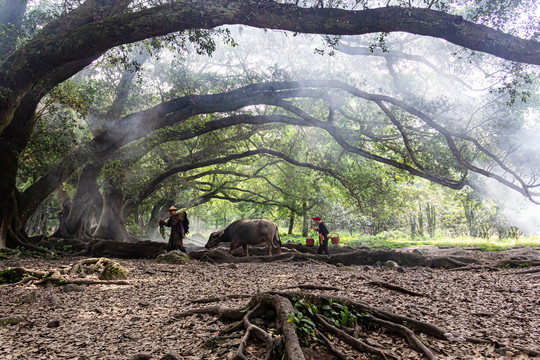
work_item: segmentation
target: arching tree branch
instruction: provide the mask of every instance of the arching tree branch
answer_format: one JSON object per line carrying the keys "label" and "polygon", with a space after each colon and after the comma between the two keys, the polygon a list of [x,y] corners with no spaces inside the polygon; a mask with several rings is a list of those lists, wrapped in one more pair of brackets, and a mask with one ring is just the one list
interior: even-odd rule
{"label": "arching tree branch", "polygon": [[261,28],[285,30],[296,32],[342,35],[355,35],[371,33],[400,31],[441,38],[476,51],[486,52],[505,59],[540,65],[540,42],[522,39],[485,26],[467,21],[461,17],[430,9],[391,7],[353,11],[338,9],[303,8],[292,4],[285,4],[272,1],[258,2],[243,0],[232,2],[226,0],[196,1],[180,0],[130,13],[124,11],[129,1],[117,0],[107,7],[100,4],[99,10],[112,11],[118,15],[95,20],[86,9],[97,3],[88,1],[76,10],[43,29],[40,35],[29,41],[0,64],[0,84],[7,89],[6,95],[0,105],[0,132],[12,121],[14,111],[18,106],[18,100],[26,95],[36,83],[54,69],[78,60],[99,56],[112,47],[189,29],[210,29],[229,24],[242,24]]}

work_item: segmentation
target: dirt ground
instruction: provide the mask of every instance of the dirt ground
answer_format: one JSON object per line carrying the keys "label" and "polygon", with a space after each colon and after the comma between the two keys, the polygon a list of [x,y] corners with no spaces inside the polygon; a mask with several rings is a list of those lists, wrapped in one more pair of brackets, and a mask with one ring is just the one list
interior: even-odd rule
{"label": "dirt ground", "polygon": [[[159,264],[149,260],[119,260],[129,271],[129,285],[38,286],[32,283],[0,286],[0,318],[18,315],[23,316],[25,321],[15,325],[0,326],[0,359],[131,359],[137,354],[148,354],[153,359],[159,359],[173,350],[183,359],[228,359],[234,353],[243,333],[239,332],[217,347],[208,347],[208,342],[225,326],[212,315],[196,315],[178,319],[173,316],[183,310],[201,307],[190,300],[234,294],[251,294],[303,284],[335,286],[339,291],[311,291],[349,297],[383,309],[430,323],[448,330],[449,340],[434,339],[423,334],[417,334],[440,359],[521,359],[530,358],[519,347],[540,351],[540,273],[516,274],[520,269],[451,271],[438,269],[411,267],[399,271],[381,266],[339,266],[311,263],[250,263],[213,265],[205,262],[193,261],[187,265]],[[452,248],[421,247],[416,249],[427,255],[454,255],[474,257],[484,264],[493,264],[502,259],[517,258],[540,259],[540,251],[536,249],[515,249],[502,252],[489,252]],[[18,266],[36,270],[51,270],[69,266],[82,258],[67,258],[55,260],[11,259],[0,261],[0,269]],[[370,341],[383,345],[405,359],[422,359],[403,339],[388,336],[377,329],[366,336]],[[373,278],[394,284],[426,295],[422,298],[367,284]],[[500,346],[489,344],[474,344],[462,339],[469,336],[499,341]],[[355,353],[343,347],[352,359],[371,359],[371,355]],[[247,304],[249,298],[221,302],[234,307]],[[252,343],[250,347],[255,355],[260,343]],[[409,247],[400,251],[414,251]],[[314,347],[316,355],[319,344]]]}

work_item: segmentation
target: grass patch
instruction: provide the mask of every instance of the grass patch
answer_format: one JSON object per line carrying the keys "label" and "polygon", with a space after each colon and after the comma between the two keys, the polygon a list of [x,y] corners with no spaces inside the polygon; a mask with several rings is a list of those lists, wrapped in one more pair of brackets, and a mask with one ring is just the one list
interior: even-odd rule
{"label": "grass patch", "polygon": [[[481,238],[466,236],[437,236],[432,239],[428,237],[414,237],[402,232],[395,231],[391,232],[385,232],[374,236],[362,234],[351,234],[340,235],[340,246],[365,247],[372,249],[394,249],[412,246],[432,245],[442,247],[447,247],[478,248],[487,251],[499,251],[514,248],[521,248],[525,247],[540,248],[540,238],[523,236],[517,239],[513,238],[500,239],[497,237]],[[290,235],[280,235],[283,243],[291,242],[296,243],[305,244],[306,237],[296,234]],[[318,241],[316,241],[314,246],[318,246]],[[328,246],[337,246],[330,244]],[[309,237],[313,237],[310,233]]]}
{"label": "grass patch", "polygon": [[525,247],[538,248],[540,247],[540,239],[537,237],[521,237],[517,239],[513,238],[500,239],[496,237],[485,238],[481,238],[466,236],[456,237],[440,236],[433,239],[420,239],[417,242],[418,245],[432,245],[444,247],[460,247],[464,248],[475,247],[487,251],[499,251],[514,248],[521,248]]}

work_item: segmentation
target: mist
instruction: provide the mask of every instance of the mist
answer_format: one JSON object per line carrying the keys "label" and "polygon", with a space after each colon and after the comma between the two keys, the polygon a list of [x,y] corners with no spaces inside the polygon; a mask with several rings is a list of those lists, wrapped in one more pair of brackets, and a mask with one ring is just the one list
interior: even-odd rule
{"label": "mist", "polygon": [[[538,137],[534,135],[538,129],[537,112],[532,106],[537,102],[537,89],[533,88],[528,104],[518,100],[512,107],[507,105],[509,94],[498,93],[503,77],[493,74],[499,65],[495,62],[483,62],[487,56],[470,53],[443,40],[397,33],[388,35],[381,41],[378,34],[340,38],[340,43],[361,50],[364,55],[349,54],[331,45],[323,35],[296,35],[290,32],[254,29],[249,27],[233,26],[227,28],[237,45],[233,47],[224,43],[221,37],[215,37],[216,49],[211,56],[199,55],[194,51],[186,52],[180,56],[163,50],[159,61],[149,60],[138,75],[143,86],[158,99],[175,86],[163,76],[164,69],[173,69],[179,78],[195,73],[215,74],[241,80],[246,84],[268,81],[339,80],[366,92],[391,96],[421,109],[450,131],[465,132],[480,139],[489,139],[498,148],[491,148],[498,154],[511,151],[512,166],[536,174],[539,165],[530,159],[537,158],[540,153]],[[519,217],[520,228],[529,233],[538,233],[538,227],[533,220],[536,207],[517,192],[482,177],[486,181],[484,194],[498,201],[505,209],[509,223],[516,224]],[[340,104],[347,103],[349,113],[355,115],[373,107],[372,113],[380,117],[381,110],[363,100],[351,98],[349,94],[333,91],[328,94],[334,97],[331,103]],[[327,134],[315,128],[302,129],[310,153],[322,152],[318,144],[333,141]],[[358,124],[375,130],[380,124],[376,116],[359,115]],[[130,134],[139,134],[145,125],[141,118],[126,124],[131,128]],[[510,137],[496,132],[502,122],[517,129]],[[512,217],[517,208],[522,209],[531,216]],[[187,93],[205,93],[206,89],[195,88],[185,89]],[[493,164],[482,164],[489,168]],[[419,128],[426,125],[417,123]]]}

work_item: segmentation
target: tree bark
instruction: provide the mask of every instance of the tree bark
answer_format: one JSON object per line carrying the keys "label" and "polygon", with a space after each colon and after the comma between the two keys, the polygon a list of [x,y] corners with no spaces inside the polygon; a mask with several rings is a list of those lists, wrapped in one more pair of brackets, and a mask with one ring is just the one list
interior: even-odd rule
{"label": "tree bark", "polygon": [[132,238],[125,227],[124,210],[124,193],[119,183],[120,179],[109,179],[104,187],[103,204],[102,211],[97,228],[93,234],[94,237],[98,238],[114,240],[124,242],[129,242]]}
{"label": "tree bark", "polygon": [[84,235],[91,236],[91,230],[92,224],[96,219],[96,211],[101,211],[103,200],[99,191],[99,187],[97,180],[101,167],[99,164],[89,164],[82,169],[79,174],[75,193],[73,199],[67,199],[59,214],[60,220],[59,229],[50,237],[67,238],[71,239],[80,237]]}

